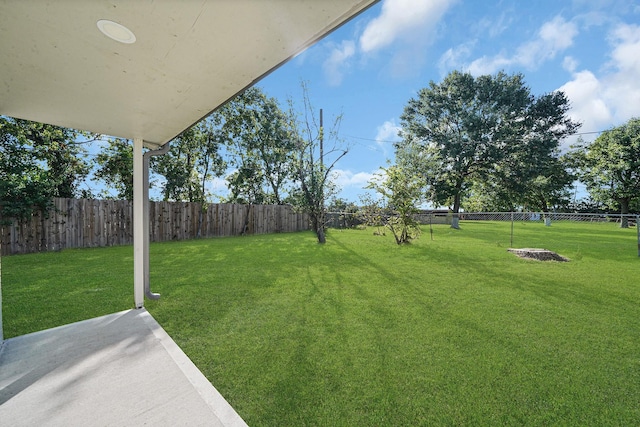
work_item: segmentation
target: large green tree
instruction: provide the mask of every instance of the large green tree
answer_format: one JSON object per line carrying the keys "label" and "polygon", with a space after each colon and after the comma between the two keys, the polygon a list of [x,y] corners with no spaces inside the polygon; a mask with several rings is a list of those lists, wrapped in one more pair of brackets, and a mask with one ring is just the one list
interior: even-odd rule
{"label": "large green tree", "polygon": [[[468,73],[453,71],[439,84],[432,81],[427,88],[421,89],[417,97],[409,101],[401,117],[401,131],[402,141],[396,144],[398,150],[406,152],[404,157],[418,157],[422,175],[428,191],[429,198],[437,205],[449,205],[455,214],[459,211],[464,197],[474,182],[495,179],[518,183],[510,190],[505,188],[505,193],[513,195],[525,191],[526,184],[536,179],[532,171],[540,168],[530,166],[534,163],[542,164],[555,153],[561,139],[575,132],[579,125],[566,118],[568,102],[564,94],[558,92],[540,97],[532,96],[521,74],[508,75],[502,72],[475,77]],[[457,216],[451,226],[457,228]]]}
{"label": "large green tree", "polygon": [[227,177],[231,195],[227,201],[245,203],[267,203],[282,204],[291,188],[291,183],[294,176],[293,162],[294,154],[294,141],[289,138],[286,115],[280,108],[276,99],[266,96],[258,87],[251,87],[228,103],[216,113],[223,124],[222,129],[224,133],[229,165],[236,170]]}
{"label": "large green tree", "polygon": [[[107,198],[112,198],[128,200],[133,200],[133,147],[129,140],[117,138],[113,138],[108,141],[108,145],[103,147],[96,157],[95,162],[97,166],[94,176],[105,183],[107,188],[101,192],[100,196]],[[117,192],[114,196],[111,192],[112,188]]]}
{"label": "large green tree", "polygon": [[90,135],[71,129],[7,117],[0,117],[0,214],[5,222],[13,218],[24,218],[39,210],[45,211],[51,207],[53,197],[67,197],[86,196],[88,191],[80,188],[90,169],[83,157],[85,150],[77,140],[81,137],[86,139]]}
{"label": "large green tree", "polygon": [[[493,175],[484,180],[475,180],[466,196],[463,207],[468,211],[510,211],[521,209],[540,211],[546,214],[551,209],[565,209],[571,201],[571,186],[576,178],[562,157],[550,156],[544,161],[537,162],[532,156],[530,163],[526,163],[526,156],[522,153],[518,157],[523,157],[523,164],[514,159],[505,159],[505,164],[498,165]],[[509,162],[516,162],[516,167],[512,166]]]}
{"label": "large green tree", "polygon": [[523,137],[503,159],[497,163],[488,179],[509,205],[547,212],[550,208],[568,204],[571,186],[576,178],[569,170],[569,165],[560,153],[560,144],[563,139],[575,133],[581,125],[569,118],[567,114],[570,108],[570,103],[563,92],[554,92],[533,98],[524,118],[526,127]]}
{"label": "large green tree", "polygon": [[[590,144],[580,144],[572,154],[579,172],[580,179],[586,186],[588,191],[593,199],[605,203],[610,206],[619,206],[621,214],[628,214],[630,205],[640,197],[640,118],[632,118],[627,123],[604,132]],[[625,216],[621,222],[621,227],[628,227],[628,222]]]}
{"label": "large green tree", "polygon": [[163,156],[153,157],[151,163],[153,172],[163,176],[165,180],[162,192],[164,200],[172,200],[194,202],[206,202],[209,196],[206,189],[206,185],[212,178],[221,176],[225,169],[225,163],[219,151],[223,142],[223,138],[217,116],[210,116],[184,132],[172,141],[169,152]]}

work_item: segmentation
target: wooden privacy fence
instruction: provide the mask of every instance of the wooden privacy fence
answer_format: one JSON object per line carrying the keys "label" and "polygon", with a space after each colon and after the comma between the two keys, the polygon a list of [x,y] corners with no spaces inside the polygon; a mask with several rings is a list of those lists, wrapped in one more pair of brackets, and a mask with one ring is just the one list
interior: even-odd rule
{"label": "wooden privacy fence", "polygon": [[[54,202],[55,208],[47,216],[36,214],[26,221],[15,221],[10,226],[2,226],[1,254],[5,255],[57,250],[68,248],[81,248],[133,244],[133,203],[128,201],[56,198]],[[203,209],[201,203],[173,202],[150,202],[149,213],[150,242],[193,239],[200,237],[233,236],[239,235],[302,231],[310,229],[308,214],[295,212],[291,206],[273,205],[206,204]]]}

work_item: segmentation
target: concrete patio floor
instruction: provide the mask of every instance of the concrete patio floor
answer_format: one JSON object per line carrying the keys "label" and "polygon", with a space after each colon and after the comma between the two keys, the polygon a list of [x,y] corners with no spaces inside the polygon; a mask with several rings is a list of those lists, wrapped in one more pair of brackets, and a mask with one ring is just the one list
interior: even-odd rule
{"label": "concrete patio floor", "polygon": [[247,426],[241,418],[145,309],[125,311],[5,340],[0,349],[0,425],[13,426]]}

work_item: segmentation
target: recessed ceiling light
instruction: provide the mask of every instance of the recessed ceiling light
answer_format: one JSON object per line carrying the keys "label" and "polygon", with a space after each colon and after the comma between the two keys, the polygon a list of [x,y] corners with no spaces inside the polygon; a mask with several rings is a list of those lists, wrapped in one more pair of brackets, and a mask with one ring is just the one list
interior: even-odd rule
{"label": "recessed ceiling light", "polygon": [[96,22],[100,31],[104,34],[110,38],[119,42],[127,44],[131,44],[135,42],[136,38],[133,32],[124,26],[120,24],[113,21],[107,20],[100,20]]}

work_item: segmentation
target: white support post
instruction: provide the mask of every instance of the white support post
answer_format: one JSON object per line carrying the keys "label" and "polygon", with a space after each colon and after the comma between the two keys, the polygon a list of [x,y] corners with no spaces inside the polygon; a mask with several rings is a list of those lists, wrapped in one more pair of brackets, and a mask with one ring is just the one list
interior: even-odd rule
{"label": "white support post", "polygon": [[[140,138],[135,138],[133,146],[133,182],[134,186],[133,191],[133,220],[134,254],[134,292],[135,308],[142,308],[144,305],[144,282],[145,277],[144,259],[145,231],[144,222],[147,220],[144,215],[145,210],[144,207],[149,201],[145,200],[144,187],[144,179],[143,140]],[[145,243],[148,244],[148,237]]]}
{"label": "white support post", "polygon": [[150,273],[149,250],[150,239],[149,234],[149,160],[147,156],[143,156],[143,216],[144,220],[142,225],[143,235],[143,281],[144,297],[150,297]]}

